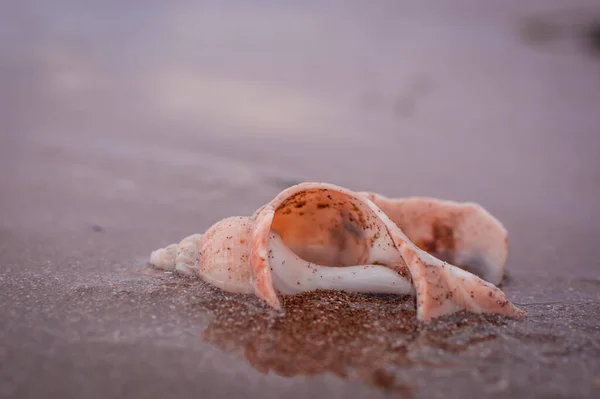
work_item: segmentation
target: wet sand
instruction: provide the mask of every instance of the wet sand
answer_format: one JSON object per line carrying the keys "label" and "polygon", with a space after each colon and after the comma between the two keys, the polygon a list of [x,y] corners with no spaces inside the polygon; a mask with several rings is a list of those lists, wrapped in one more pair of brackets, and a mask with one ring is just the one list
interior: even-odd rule
{"label": "wet sand", "polygon": [[[289,398],[430,397],[597,397],[600,393],[600,266],[599,157],[600,56],[585,35],[600,15],[593,2],[496,1],[456,3],[384,2],[378,5],[341,4],[280,6],[265,1],[251,8],[240,2],[221,7],[148,2],[144,8],[114,3],[61,2],[9,2],[0,6],[0,85],[0,311],[0,397],[145,398],[172,396]],[[508,275],[502,286],[509,299],[529,312],[524,320],[457,314],[426,325],[416,323],[411,298],[320,292],[285,298],[286,315],[276,314],[255,298],[223,293],[203,283],[147,268],[149,251],[203,230],[222,217],[250,214],[284,188],[300,181],[323,181],[391,196],[426,195],[479,202],[502,221],[509,232]]]}

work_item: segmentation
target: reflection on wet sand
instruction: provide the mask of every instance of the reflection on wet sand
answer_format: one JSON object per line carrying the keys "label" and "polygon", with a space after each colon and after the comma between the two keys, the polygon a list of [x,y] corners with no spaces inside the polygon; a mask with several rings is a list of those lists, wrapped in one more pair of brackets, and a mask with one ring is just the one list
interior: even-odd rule
{"label": "reflection on wet sand", "polygon": [[202,335],[203,340],[224,350],[245,357],[254,368],[265,374],[272,371],[281,376],[288,377],[331,372],[340,377],[361,381],[385,389],[407,394],[417,387],[411,386],[402,374],[402,368],[419,366],[438,367],[453,367],[446,362],[431,362],[431,356],[420,356],[419,352],[430,349],[453,353],[459,353],[478,342],[494,339],[496,335],[486,326],[505,324],[499,317],[458,314],[441,319],[429,325],[417,323],[412,297],[358,295],[334,291],[322,291],[284,297],[285,314],[280,315],[260,305],[255,298],[220,294],[215,290],[216,296],[199,304],[212,312],[213,319]]}

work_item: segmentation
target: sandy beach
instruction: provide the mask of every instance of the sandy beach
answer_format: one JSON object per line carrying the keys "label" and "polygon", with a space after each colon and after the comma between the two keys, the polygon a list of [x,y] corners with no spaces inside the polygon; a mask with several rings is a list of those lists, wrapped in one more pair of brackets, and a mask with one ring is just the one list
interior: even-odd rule
{"label": "sandy beach", "polygon": [[[401,397],[428,398],[594,398],[600,396],[600,156],[600,33],[600,4],[593,1],[447,1],[309,2],[285,5],[269,1],[193,5],[189,2],[86,2],[9,1],[0,6],[0,347],[0,398],[130,398],[198,397],[205,398],[378,398]],[[319,292],[284,298],[285,316],[278,316],[255,297],[227,294],[201,282],[148,268],[149,252],[207,228],[226,216],[248,215],[289,185],[304,181],[321,181],[395,197],[419,195],[479,203],[502,221],[509,233],[507,275],[501,289],[529,314],[523,321],[458,313],[425,326],[417,323],[411,298]]]}

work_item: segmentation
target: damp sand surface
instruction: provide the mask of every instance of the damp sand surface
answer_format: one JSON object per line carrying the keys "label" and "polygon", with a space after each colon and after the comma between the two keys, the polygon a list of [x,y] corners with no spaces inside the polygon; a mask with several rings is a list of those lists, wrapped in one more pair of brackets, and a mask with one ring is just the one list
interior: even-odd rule
{"label": "damp sand surface", "polygon": [[[467,398],[595,398],[600,396],[600,308],[598,147],[600,77],[591,26],[599,11],[593,1],[571,1],[561,8],[544,2],[492,1],[449,7],[444,1],[408,2],[280,5],[267,1],[255,7],[240,4],[203,6],[176,2],[150,2],[143,8],[109,1],[92,7],[81,2],[28,0],[0,5],[0,48],[2,52],[0,114],[0,398],[163,398],[167,397],[246,398]],[[223,217],[251,214],[284,188],[302,181],[323,181],[391,196],[427,195],[453,200],[479,202],[504,223],[510,235],[507,274],[502,286],[509,299],[529,313],[522,321],[460,313],[425,324],[416,323],[411,297],[357,295],[327,291],[284,297],[285,314],[274,312],[253,296],[226,294],[202,282],[150,269],[146,262],[151,251],[203,230]]]}

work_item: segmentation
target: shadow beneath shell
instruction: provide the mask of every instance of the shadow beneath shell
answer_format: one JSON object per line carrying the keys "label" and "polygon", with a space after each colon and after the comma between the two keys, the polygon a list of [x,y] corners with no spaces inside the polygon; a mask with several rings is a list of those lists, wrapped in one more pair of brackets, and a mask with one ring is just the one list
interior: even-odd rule
{"label": "shadow beneath shell", "polygon": [[265,374],[271,371],[283,377],[308,376],[330,372],[340,377],[360,381],[376,387],[406,395],[414,389],[399,373],[404,367],[421,366],[438,368],[453,367],[447,360],[436,359],[430,353],[432,348],[445,353],[459,353],[476,343],[495,339],[497,335],[487,328],[490,324],[505,325],[505,320],[499,317],[458,313],[427,325],[417,322],[413,298],[388,295],[363,295],[332,291],[319,291],[283,297],[285,312],[279,313],[267,308],[254,296],[224,294],[215,290],[215,296],[197,304],[213,313],[213,319],[203,333],[202,340],[244,358],[256,369]]}

